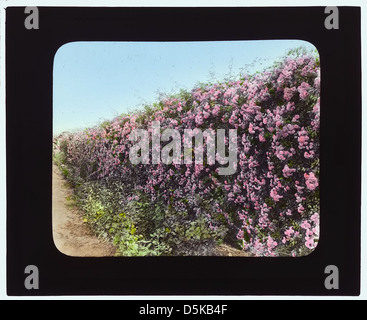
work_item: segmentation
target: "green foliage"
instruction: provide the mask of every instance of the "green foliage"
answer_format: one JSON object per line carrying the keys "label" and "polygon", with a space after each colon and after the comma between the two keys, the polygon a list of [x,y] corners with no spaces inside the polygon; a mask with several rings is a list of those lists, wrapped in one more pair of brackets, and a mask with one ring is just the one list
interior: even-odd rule
{"label": "green foliage", "polygon": [[136,226],[138,233],[150,244],[150,248],[157,250],[162,254],[187,255],[211,254],[216,242],[218,239],[218,231],[209,230],[208,222],[204,216],[195,216],[185,211],[179,211],[170,206],[166,206],[158,201],[154,203],[150,202],[148,198],[145,194],[139,193],[138,196],[139,200],[133,200],[127,203],[126,210],[132,218]]}
{"label": "green foliage", "polygon": [[111,124],[111,122],[107,120],[103,121],[100,125],[100,127],[104,129],[108,128]]}
{"label": "green foliage", "polygon": [[111,241],[116,247],[118,256],[147,256],[170,255],[205,255],[212,254],[217,242],[221,240],[226,231],[224,226],[215,232],[209,228],[207,219],[203,216],[196,217],[184,211],[176,211],[172,206],[168,207],[159,202],[151,203],[145,195],[137,192],[136,196],[138,200],[127,201],[123,204],[117,204],[116,199],[123,197],[122,189],[118,183],[109,181],[105,187],[90,182],[81,184],[74,184],[76,204],[84,213],[84,222],[90,226],[97,236]]}
{"label": "green foliage", "polygon": [[158,255],[169,254],[170,249],[167,245],[159,243],[154,239],[150,240],[146,240],[144,236],[138,232],[138,228],[129,213],[130,212],[124,212],[116,213],[106,202],[102,200],[100,196],[93,188],[89,188],[87,192],[88,196],[84,200],[80,200],[79,205],[84,213],[84,221],[90,225],[98,237],[109,239],[116,247],[117,251],[116,255],[121,256],[154,256]]}

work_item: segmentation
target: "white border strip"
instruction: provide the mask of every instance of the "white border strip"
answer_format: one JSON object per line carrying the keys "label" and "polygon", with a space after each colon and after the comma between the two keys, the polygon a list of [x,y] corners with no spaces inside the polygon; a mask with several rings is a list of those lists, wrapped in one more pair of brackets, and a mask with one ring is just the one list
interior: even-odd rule
{"label": "white border strip", "polygon": [[306,1],[302,0],[284,0],[280,1],[272,0],[230,0],[226,1],[222,0],[161,0],[104,0],[81,0],[77,1],[69,0],[11,0],[0,0],[6,6],[53,6],[90,7],[281,7],[285,6],[292,7],[302,6],[306,7],[311,6],[362,6],[363,2],[362,0],[357,0],[343,1],[339,0],[335,1],[329,0],[310,0]]}
{"label": "white border strip", "polygon": [[362,149],[361,196],[361,268],[361,293],[360,298],[366,300],[367,298],[367,143],[366,145],[367,135],[367,94],[366,88],[367,82],[367,7],[367,3],[364,3],[361,7],[361,47],[362,69],[362,81],[361,85],[362,91]]}
{"label": "white border strip", "polygon": [[5,11],[3,5],[0,0],[0,178],[1,176],[0,183],[0,297],[1,299],[6,292],[6,215],[7,211],[6,204],[6,123],[5,100],[5,67],[6,63],[5,58]]}

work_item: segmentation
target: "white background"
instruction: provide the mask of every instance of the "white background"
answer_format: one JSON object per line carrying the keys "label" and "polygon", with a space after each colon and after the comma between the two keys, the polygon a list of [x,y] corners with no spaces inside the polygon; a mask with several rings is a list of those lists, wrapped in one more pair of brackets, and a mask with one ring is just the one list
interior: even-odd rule
{"label": "white background", "polygon": [[[310,0],[304,1],[294,0],[290,1],[274,0],[241,0],[186,0],[182,1],[170,0],[161,1],[155,0],[131,0],[127,1],[105,0],[70,0],[66,1],[56,0],[41,0],[37,1],[17,0],[0,0],[0,178],[0,296],[0,300],[31,299],[43,300],[43,297],[8,297],[6,293],[6,161],[5,154],[6,150],[5,131],[5,29],[5,7],[10,6],[61,6],[112,7],[125,6],[138,7],[142,6],[151,7],[174,7],[227,7],[274,6],[278,7],[286,6],[357,6],[362,8],[362,89],[366,88],[367,67],[366,62],[366,48],[367,40],[366,35],[367,25],[367,2],[362,0],[334,1]],[[156,296],[152,297],[146,296],[127,296],[118,297],[104,296],[85,297],[81,296],[73,297],[47,297],[47,299],[119,299],[123,300],[164,299],[176,300],[183,299],[217,299],[225,300],[268,299],[300,299],[305,300],[309,299],[328,300],[367,300],[367,252],[366,248],[367,242],[367,213],[366,209],[367,201],[367,182],[366,163],[367,151],[364,142],[367,137],[367,130],[366,89],[362,94],[362,210],[361,240],[362,244],[362,272],[361,295],[357,297],[298,297],[292,296],[288,297],[282,296],[222,296],[211,297],[201,296],[166,296]]]}

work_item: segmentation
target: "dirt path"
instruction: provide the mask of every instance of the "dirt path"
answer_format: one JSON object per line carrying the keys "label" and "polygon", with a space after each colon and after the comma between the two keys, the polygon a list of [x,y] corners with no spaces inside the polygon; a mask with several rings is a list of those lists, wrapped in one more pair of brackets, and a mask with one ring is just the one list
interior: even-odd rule
{"label": "dirt path", "polygon": [[236,249],[228,245],[224,244],[221,245],[217,247],[216,252],[218,256],[235,257],[248,257],[252,256],[248,253],[241,250]]}
{"label": "dirt path", "polygon": [[52,197],[52,210],[53,236],[54,242],[58,250],[69,256],[82,257],[91,257],[114,256],[115,250],[112,245],[97,238],[83,221],[82,214],[67,204],[68,202],[67,197],[73,193],[71,191],[66,185],[65,181],[61,175],[59,169],[55,166],[53,166]]}

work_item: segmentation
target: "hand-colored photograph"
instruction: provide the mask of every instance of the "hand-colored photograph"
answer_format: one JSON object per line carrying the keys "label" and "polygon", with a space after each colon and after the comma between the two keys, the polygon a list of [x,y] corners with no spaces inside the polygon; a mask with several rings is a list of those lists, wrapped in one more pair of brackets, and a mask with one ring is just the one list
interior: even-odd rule
{"label": "hand-colored photograph", "polygon": [[320,59],[317,49],[310,43],[298,40],[258,40],[252,41],[142,42],[72,42],[61,46],[54,57],[53,76],[53,165],[52,188],[52,222],[54,245],[65,255],[79,257],[197,256],[241,257],[245,259],[260,257],[300,257],[309,255],[316,249],[320,236]]}

